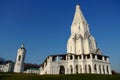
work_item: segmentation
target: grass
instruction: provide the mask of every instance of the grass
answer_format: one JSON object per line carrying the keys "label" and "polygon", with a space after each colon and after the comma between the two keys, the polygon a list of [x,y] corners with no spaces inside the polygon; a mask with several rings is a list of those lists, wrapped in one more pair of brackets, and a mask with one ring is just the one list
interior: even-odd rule
{"label": "grass", "polygon": [[78,74],[64,75],[43,75],[29,74],[17,74],[11,73],[13,74],[9,73],[4,74],[6,73],[2,74],[4,73],[0,73],[0,80],[120,80],[120,75],[105,75],[91,74]]}

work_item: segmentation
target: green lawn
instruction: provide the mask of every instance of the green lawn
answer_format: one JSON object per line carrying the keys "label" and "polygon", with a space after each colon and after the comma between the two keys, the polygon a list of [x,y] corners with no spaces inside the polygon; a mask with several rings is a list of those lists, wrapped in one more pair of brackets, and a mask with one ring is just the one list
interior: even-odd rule
{"label": "green lawn", "polygon": [[28,74],[17,74],[5,73],[7,74],[3,73],[5,74],[1,73],[0,74],[0,80],[120,80],[120,75],[104,75],[90,74],[81,74],[67,75],[42,75]]}

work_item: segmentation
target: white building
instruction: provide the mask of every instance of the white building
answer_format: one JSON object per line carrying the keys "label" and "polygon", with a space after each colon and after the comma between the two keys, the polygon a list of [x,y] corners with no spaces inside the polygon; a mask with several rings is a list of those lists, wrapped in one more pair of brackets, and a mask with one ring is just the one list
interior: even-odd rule
{"label": "white building", "polygon": [[13,70],[13,65],[14,67],[13,62],[7,62],[5,63],[0,65],[0,72],[12,72]]}
{"label": "white building", "polygon": [[31,68],[29,69],[28,69],[24,72],[26,73],[35,74],[39,74],[40,72],[41,71],[37,68]]}
{"label": "white building", "polygon": [[91,34],[89,30],[89,26],[83,15],[79,5],[77,5],[73,21],[71,27],[71,34],[69,40],[68,38],[67,49],[67,54],[53,55],[48,56],[42,64],[40,68],[40,74],[77,74],[83,73],[100,74],[111,74],[111,71],[109,57],[104,55],[103,54],[99,48],[98,49],[94,38]]}
{"label": "white building", "polygon": [[22,44],[20,48],[19,47],[17,55],[14,68],[14,72],[18,73],[22,73],[24,69],[24,62],[26,51],[25,46],[24,48],[24,44]]}

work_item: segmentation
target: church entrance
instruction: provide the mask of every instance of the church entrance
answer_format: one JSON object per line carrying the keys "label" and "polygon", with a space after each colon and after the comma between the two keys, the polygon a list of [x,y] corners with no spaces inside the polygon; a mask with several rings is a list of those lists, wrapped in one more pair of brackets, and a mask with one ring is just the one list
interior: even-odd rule
{"label": "church entrance", "polygon": [[60,66],[59,74],[65,74],[65,70],[64,66]]}

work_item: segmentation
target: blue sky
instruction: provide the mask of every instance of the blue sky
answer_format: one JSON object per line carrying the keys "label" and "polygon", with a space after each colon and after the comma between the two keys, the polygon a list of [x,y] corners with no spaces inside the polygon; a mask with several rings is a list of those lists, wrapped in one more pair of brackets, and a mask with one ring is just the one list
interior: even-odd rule
{"label": "blue sky", "polygon": [[[25,46],[27,50],[25,62],[35,63],[40,64],[48,55],[55,54],[61,54],[66,53],[66,47],[67,41],[70,35],[70,29],[74,14],[75,10],[76,2],[75,0],[0,0],[0,57],[2,57],[6,59],[15,60],[17,52],[17,50],[24,41]],[[119,6],[120,2],[119,0],[77,0],[81,7],[83,13],[90,26],[90,31],[93,36],[94,36],[97,42],[98,48],[100,48],[104,54],[110,56],[111,65],[113,70],[116,70],[120,72],[120,41],[120,4]]]}

